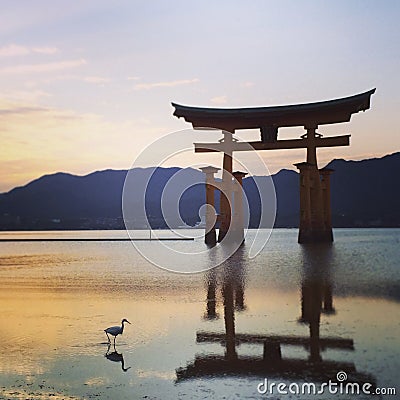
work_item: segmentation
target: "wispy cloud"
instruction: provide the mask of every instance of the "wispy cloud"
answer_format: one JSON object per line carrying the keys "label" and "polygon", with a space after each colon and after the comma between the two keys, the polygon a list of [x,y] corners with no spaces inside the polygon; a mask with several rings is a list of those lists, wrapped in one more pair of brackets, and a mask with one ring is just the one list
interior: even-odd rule
{"label": "wispy cloud", "polygon": [[31,47],[14,44],[10,44],[0,48],[0,57],[12,57],[25,55],[33,53],[44,54],[54,54],[58,52],[58,48],[54,47],[44,46],[46,47]]}
{"label": "wispy cloud", "polygon": [[[37,117],[37,116],[49,118],[59,121],[61,120],[65,121],[66,119],[71,120],[76,120],[80,115],[68,110],[59,110],[49,107],[42,106],[34,104],[24,104],[16,102],[12,102],[5,100],[0,100],[0,118],[9,117],[9,116],[16,117],[21,116],[28,117],[28,115]],[[3,126],[6,128],[7,124],[11,121],[16,122],[15,120],[9,119],[2,119]]]}
{"label": "wispy cloud", "polygon": [[11,67],[0,68],[0,73],[5,74],[14,74],[37,73],[41,73],[59,71],[67,69],[74,68],[87,64],[86,59],[78,59],[76,60],[69,60],[53,62],[48,63],[30,64],[24,64],[18,65]]}
{"label": "wispy cloud", "polygon": [[99,84],[101,84],[106,83],[111,81],[109,80],[111,79],[102,77],[94,76],[90,76],[83,78],[84,81],[90,83]]}
{"label": "wispy cloud", "polygon": [[[6,99],[9,99],[13,101],[17,100],[18,101],[35,101],[41,98],[53,96],[49,93],[42,90],[37,90],[31,89],[33,90],[18,90],[6,92],[3,93],[3,97]],[[0,111],[1,113],[1,108]]]}
{"label": "wispy cloud", "polygon": [[170,81],[159,82],[149,83],[144,83],[136,84],[135,87],[136,90],[143,90],[143,89],[147,90],[162,87],[174,87],[178,86],[191,84],[199,82],[199,79],[195,78],[196,79],[189,79]]}
{"label": "wispy cloud", "polygon": [[13,44],[9,44],[11,45],[4,46],[0,48],[0,56],[3,57],[10,57],[24,55],[31,53],[27,47]]}
{"label": "wispy cloud", "polygon": [[142,79],[138,76],[130,76],[126,79],[128,80],[132,80],[136,81]]}
{"label": "wispy cloud", "polygon": [[214,104],[220,105],[228,103],[227,102],[227,96],[225,95],[220,95],[222,96],[217,96],[210,99],[210,102]]}
{"label": "wispy cloud", "polygon": [[18,107],[17,107],[0,108],[0,116],[13,115],[24,115],[32,113],[36,113],[40,112],[40,113],[48,111],[45,108],[37,107],[20,106]]}
{"label": "wispy cloud", "polygon": [[45,54],[49,54],[47,55],[58,53],[58,48],[54,47],[33,47],[32,50],[34,53]]}

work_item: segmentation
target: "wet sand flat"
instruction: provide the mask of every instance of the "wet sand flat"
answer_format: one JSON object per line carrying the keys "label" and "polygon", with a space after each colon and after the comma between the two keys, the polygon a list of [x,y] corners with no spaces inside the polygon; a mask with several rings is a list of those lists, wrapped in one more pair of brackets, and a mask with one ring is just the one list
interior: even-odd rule
{"label": "wet sand flat", "polygon": [[[336,232],[336,243],[329,251],[306,251],[296,244],[296,231],[276,230],[260,256],[252,260],[241,257],[211,271],[185,275],[160,270],[143,259],[128,242],[110,242],[0,243],[0,399],[76,399],[99,398],[104,399],[261,398],[256,386],[267,376],[277,382],[304,382],[309,375],[316,382],[335,372],[330,366],[347,366],[349,379],[372,379],[377,386],[395,386],[399,368],[400,328],[398,250],[399,230],[344,230]],[[265,361],[265,368],[254,374],[254,365],[263,359],[264,347],[262,340],[242,340],[261,336],[279,338],[284,368],[270,370],[278,361]],[[132,322],[109,348],[103,330],[108,326],[120,324],[122,317]],[[354,349],[323,346],[323,338],[351,339]],[[238,370],[236,360],[251,360],[247,370]],[[197,339],[204,333],[224,338],[211,341]],[[310,373],[310,359],[318,372]]]}

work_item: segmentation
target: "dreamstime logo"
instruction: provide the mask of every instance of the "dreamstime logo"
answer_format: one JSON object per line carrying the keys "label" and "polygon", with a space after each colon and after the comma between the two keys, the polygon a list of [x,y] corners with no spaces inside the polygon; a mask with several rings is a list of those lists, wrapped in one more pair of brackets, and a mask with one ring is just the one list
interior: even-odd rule
{"label": "dreamstime logo", "polygon": [[[181,229],[192,228],[186,224],[181,205],[194,200],[200,193],[204,193],[205,175],[198,168],[211,165],[210,160],[219,168],[222,164],[222,153],[215,152],[194,154],[193,142],[217,142],[216,132],[187,129],[182,131],[174,132],[160,138],[144,149],[136,159],[127,174],[123,188],[122,205],[124,223],[134,246],[148,261],[161,268],[171,271],[183,273],[200,272],[220,265],[236,252],[240,244],[229,241],[231,231],[235,228],[231,222],[228,231],[223,240],[216,246],[210,248],[204,245],[204,231]],[[262,234],[257,230],[248,236],[250,205],[243,189],[234,189],[242,191],[244,228],[247,256],[252,259],[261,251],[269,238],[275,220],[276,210],[276,198],[274,185],[267,167],[263,160],[250,145],[241,140],[241,150],[233,153],[234,168],[253,176],[257,175],[263,178],[253,179],[251,188],[253,198],[257,198],[260,211],[258,226],[264,228]],[[154,221],[163,221],[175,237],[182,239],[195,238],[194,242],[154,240],[150,242],[135,240],[134,230],[142,228],[150,229],[158,223]],[[222,191],[233,210],[235,201],[230,186],[225,190],[216,181],[215,187]],[[202,220],[210,205],[200,207],[198,219]],[[189,168],[170,168],[183,163],[188,165],[188,160],[193,160]],[[152,230],[153,239],[159,239],[158,230]],[[240,139],[235,133],[235,142]],[[230,184],[235,184],[231,175]],[[207,149],[207,145],[202,145],[202,149]],[[216,214],[215,208],[212,213]]]}
{"label": "dreamstime logo", "polygon": [[339,371],[336,376],[337,381],[339,382],[343,382],[347,380],[347,376],[346,372],[342,371]]}
{"label": "dreamstime logo", "polygon": [[369,382],[346,382],[348,377],[345,371],[339,371],[336,375],[336,381],[328,380],[330,381],[317,384],[310,382],[299,383],[269,382],[266,377],[263,382],[260,382],[257,386],[258,393],[271,395],[276,394],[284,395],[288,394],[305,395],[321,395],[325,393],[345,395],[357,395],[361,394],[370,395],[396,395],[396,388],[392,387],[388,388],[378,388]]}

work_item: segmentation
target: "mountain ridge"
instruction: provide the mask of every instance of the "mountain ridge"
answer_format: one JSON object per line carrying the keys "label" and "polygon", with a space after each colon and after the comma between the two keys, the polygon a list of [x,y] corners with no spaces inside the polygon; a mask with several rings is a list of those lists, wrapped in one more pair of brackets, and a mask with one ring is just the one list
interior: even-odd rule
{"label": "mountain ridge", "polygon": [[[122,191],[128,170],[106,169],[91,172],[85,175],[76,175],[65,172],[58,172],[44,175],[22,186],[16,187],[7,192],[0,194],[0,230],[25,229],[124,229],[121,206],[122,200]],[[393,180],[393,170],[400,168],[400,151],[382,157],[363,160],[354,160],[334,159],[326,166],[335,170],[331,177],[332,222],[334,226],[400,226],[400,217],[398,207],[400,203],[400,191]],[[160,204],[162,192],[169,179],[179,171],[180,178],[188,182],[203,182],[204,176],[201,171],[190,168],[171,167],[167,168],[145,167],[131,170],[142,183],[151,174],[145,200],[147,213],[154,228],[165,228],[165,221]],[[298,172],[291,170],[283,169],[271,176],[275,186],[277,201],[277,212],[276,227],[296,227],[298,223],[299,205],[299,193]],[[196,184],[185,192],[179,202],[179,210],[185,222],[192,225],[199,221],[198,210],[205,201],[204,185]],[[243,179],[243,187],[249,199],[251,226],[256,227],[260,206],[255,187],[255,182],[271,178],[263,176],[251,176]],[[168,204],[167,208],[176,208],[176,204]],[[134,195],[143,198],[143,194],[139,191]]]}

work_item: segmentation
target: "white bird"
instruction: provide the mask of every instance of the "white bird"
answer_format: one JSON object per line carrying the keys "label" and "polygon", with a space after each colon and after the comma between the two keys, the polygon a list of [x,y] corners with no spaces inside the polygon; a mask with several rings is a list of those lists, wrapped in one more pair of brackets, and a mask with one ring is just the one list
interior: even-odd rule
{"label": "white bird", "polygon": [[124,318],[121,323],[121,326],[116,326],[110,327],[104,330],[105,334],[106,333],[108,340],[108,342],[111,342],[109,335],[109,334],[113,336],[114,336],[114,346],[115,344],[116,336],[120,334],[122,335],[124,328],[124,323],[126,322],[130,324],[131,324],[128,320]]}

